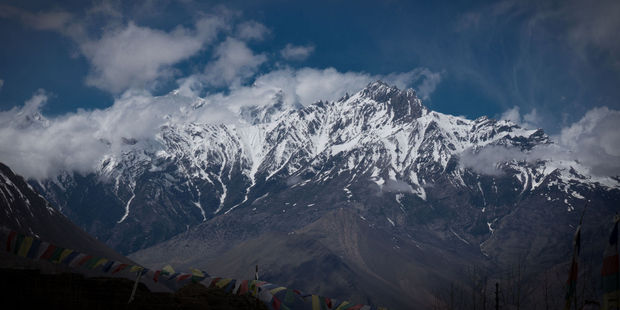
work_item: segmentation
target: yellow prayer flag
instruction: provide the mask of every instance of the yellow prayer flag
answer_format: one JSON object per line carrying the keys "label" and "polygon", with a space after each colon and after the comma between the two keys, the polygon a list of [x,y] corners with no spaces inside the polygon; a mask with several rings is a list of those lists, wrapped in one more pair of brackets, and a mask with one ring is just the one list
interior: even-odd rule
{"label": "yellow prayer flag", "polygon": [[99,259],[93,266],[92,269],[94,269],[100,266],[101,265],[105,264],[108,260],[104,258]]}
{"label": "yellow prayer flag", "polygon": [[312,295],[312,310],[321,310],[319,296],[317,295]]}
{"label": "yellow prayer flag", "polygon": [[161,275],[171,275],[175,273],[174,269],[169,265],[167,265],[163,267],[161,271]]}
{"label": "yellow prayer flag", "polygon": [[222,288],[229,284],[232,280],[233,279],[226,278],[224,279],[222,279],[218,282],[216,284],[217,287]]}
{"label": "yellow prayer flag", "polygon": [[63,262],[66,257],[74,251],[70,249],[64,249],[61,253],[60,257],[58,258],[57,262]]}
{"label": "yellow prayer flag", "polygon": [[340,310],[344,309],[344,307],[350,304],[348,301],[345,301],[337,307],[336,310]]}
{"label": "yellow prayer flag", "polygon": [[33,238],[29,236],[25,236],[18,252],[18,255],[22,257],[26,257],[32,245],[33,239]]}
{"label": "yellow prayer flag", "polygon": [[205,277],[204,273],[200,270],[196,269],[191,269],[191,274],[196,277]]}
{"label": "yellow prayer flag", "polygon": [[274,295],[279,292],[286,289],[286,287],[278,287],[276,288],[275,288],[271,290],[270,291],[271,294]]}

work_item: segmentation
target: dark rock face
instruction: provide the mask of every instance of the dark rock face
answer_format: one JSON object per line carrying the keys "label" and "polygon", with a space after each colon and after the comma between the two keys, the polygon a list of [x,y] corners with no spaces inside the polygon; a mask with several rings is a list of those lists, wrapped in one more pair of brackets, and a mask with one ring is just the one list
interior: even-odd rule
{"label": "dark rock face", "polygon": [[0,212],[4,214],[0,219],[0,227],[20,232],[29,235],[36,236],[43,240],[57,245],[87,253],[125,262],[131,261],[89,235],[83,230],[71,222],[39,194],[19,175],[15,175],[10,168],[0,162]]}
{"label": "dark rock face", "polygon": [[[492,270],[513,264],[518,257],[532,263],[531,273],[564,262],[569,256],[574,228],[587,201],[590,205],[584,220],[590,229],[583,237],[594,249],[601,246],[611,216],[620,201],[619,179],[591,176],[578,162],[519,159],[535,148],[552,143],[542,130],[526,130],[510,122],[483,118],[468,120],[427,110],[411,90],[402,91],[377,81],[358,93],[334,102],[321,102],[299,109],[284,108],[278,101],[271,107],[246,108],[242,113],[248,125],[172,124],[162,128],[151,141],[130,141],[121,155],[106,155],[98,171],[85,177],[71,173],[55,179],[32,183],[67,216],[99,238],[124,253],[139,251],[131,257],[160,267],[162,261],[189,267],[209,266],[240,278],[250,260],[231,266],[226,262],[263,253],[274,283],[295,284],[346,300],[342,286],[361,292],[357,302],[397,300],[393,304],[402,306],[413,301],[429,304],[443,284],[464,278],[464,266],[473,265]],[[490,175],[460,164],[464,155],[490,147],[504,147],[515,153],[514,159],[505,158]],[[340,217],[356,229],[342,231],[336,221]],[[339,284],[332,287],[315,287],[311,285],[326,279]],[[367,283],[382,283],[391,289],[380,289]],[[299,273],[314,280],[305,282],[297,277]],[[421,290],[411,290],[413,284],[425,287]],[[405,297],[392,299],[391,291]],[[298,259],[286,261],[288,255]]]}

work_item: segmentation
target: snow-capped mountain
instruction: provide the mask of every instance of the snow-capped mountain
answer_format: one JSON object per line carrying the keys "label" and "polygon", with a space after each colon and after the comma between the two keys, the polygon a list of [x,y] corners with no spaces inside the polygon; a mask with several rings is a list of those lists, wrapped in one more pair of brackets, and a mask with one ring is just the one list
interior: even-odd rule
{"label": "snow-capped mountain", "polygon": [[[154,244],[218,215],[251,205],[282,187],[297,188],[325,185],[340,179],[341,186],[326,188],[337,201],[350,202],[361,199],[371,191],[389,194],[404,211],[403,198],[421,203],[430,201],[429,191],[443,178],[455,189],[466,189],[484,201],[475,206],[483,213],[491,211],[496,197],[509,197],[515,201],[545,187],[544,192],[552,187],[566,194],[561,197],[545,196],[549,201],[560,199],[569,211],[582,204],[585,195],[582,191],[593,188],[618,189],[618,180],[589,176],[577,162],[544,160],[533,162],[515,160],[506,162],[500,168],[506,173],[499,178],[512,184],[498,190],[497,178],[489,178],[459,164],[459,155],[492,145],[509,146],[526,153],[535,146],[552,143],[542,130],[526,130],[509,121],[497,121],[484,117],[474,120],[434,112],[425,107],[412,89],[403,91],[376,81],[359,92],[334,102],[318,102],[305,108],[285,107],[277,95],[272,106],[243,108],[239,113],[244,122],[232,125],[191,123],[168,123],[151,140],[139,140],[123,136],[124,150],[121,154],[106,154],[97,172],[91,175],[66,174],[54,179],[36,183],[63,212],[100,238],[126,252]],[[489,234],[500,217],[487,218]],[[374,188],[360,188],[360,184],[371,184]],[[297,203],[317,203],[312,200]]]}
{"label": "snow-capped mountain", "polygon": [[[401,90],[376,81],[355,94],[346,96],[335,102],[319,102],[305,107],[287,106],[279,93],[271,105],[240,108],[238,123],[224,124],[170,121],[149,139],[123,138],[123,152],[105,154],[96,172],[85,176],[75,173],[67,173],[56,178],[31,182],[65,214],[88,231],[125,254],[159,244],[134,256],[140,262],[159,264],[161,259],[183,265],[216,262],[214,251],[220,254],[273,233],[293,234],[318,230],[312,229],[340,210],[348,217],[354,216],[358,234],[380,236],[407,261],[425,257],[431,261],[439,255],[474,263],[486,260],[499,265],[511,263],[516,254],[543,264],[557,264],[570,249],[570,238],[586,201],[592,206],[584,220],[599,229],[620,200],[620,184],[617,178],[594,176],[577,161],[528,156],[536,150],[554,144],[542,130],[525,129],[509,121],[499,121],[483,117],[473,120],[432,111],[424,106],[413,90]],[[515,153],[511,160],[505,158],[496,165],[475,154],[495,148]],[[343,253],[329,246],[341,260],[370,272],[363,261],[370,255]],[[488,174],[463,163],[464,157],[495,172]],[[428,251],[413,258],[404,254],[408,245],[411,251]],[[391,282],[400,280],[373,271],[372,275]],[[197,112],[205,106],[199,98],[191,107]],[[346,248],[356,246],[343,239],[334,243]],[[359,227],[366,224],[382,233],[370,232]],[[594,240],[596,233],[583,238]],[[444,249],[455,249],[449,256]]]}

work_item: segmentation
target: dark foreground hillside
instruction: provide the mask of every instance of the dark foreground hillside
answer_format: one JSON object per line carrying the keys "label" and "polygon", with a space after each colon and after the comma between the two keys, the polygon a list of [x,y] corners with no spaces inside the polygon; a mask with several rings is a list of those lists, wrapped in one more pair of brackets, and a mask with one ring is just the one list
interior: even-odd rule
{"label": "dark foreground hillside", "polygon": [[131,304],[127,304],[134,282],[123,278],[87,278],[81,275],[73,273],[51,274],[43,274],[36,270],[0,269],[0,299],[3,305],[1,309],[113,309],[117,310],[126,309],[266,309],[263,303],[257,303],[255,299],[248,295],[241,296],[228,293],[218,288],[207,288],[200,284],[190,284],[174,293],[159,293],[151,292],[142,282],[138,286],[134,300]]}

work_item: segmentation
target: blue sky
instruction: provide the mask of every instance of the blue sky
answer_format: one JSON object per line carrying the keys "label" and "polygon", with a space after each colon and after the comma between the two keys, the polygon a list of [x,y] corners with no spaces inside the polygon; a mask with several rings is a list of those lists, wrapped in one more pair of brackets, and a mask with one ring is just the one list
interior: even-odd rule
{"label": "blue sky", "polygon": [[[0,79],[4,80],[0,95],[0,109],[5,110],[24,103],[39,88],[46,90],[51,96],[44,109],[45,114],[55,115],[82,109],[109,107],[119,92],[87,84],[85,80],[92,69],[91,61],[81,53],[75,40],[58,30],[34,26],[36,22],[18,16],[25,13],[67,12],[87,26],[90,38],[99,38],[111,24],[131,24],[167,32],[180,25],[190,27],[200,14],[230,14],[230,25],[252,20],[263,25],[268,31],[261,40],[252,40],[246,44],[257,54],[264,53],[268,58],[255,72],[261,74],[284,64],[294,67],[333,68],[341,72],[363,72],[371,74],[387,74],[425,68],[442,76],[426,104],[437,111],[474,117],[483,115],[498,116],[517,105],[523,114],[536,110],[540,118],[548,119],[545,130],[553,132],[578,119],[594,106],[620,107],[620,48],[614,37],[619,29],[620,9],[613,1],[602,1],[592,4],[588,1],[531,2],[523,1],[478,2],[460,1],[445,3],[402,1],[314,1],[307,3],[284,1],[232,1],[199,4],[189,1],[149,1],[130,5],[112,1],[59,1],[2,1],[4,9],[8,6],[20,11],[0,14],[0,38],[4,47],[0,52]],[[175,79],[199,70],[212,59],[213,46],[206,47],[171,64],[176,73],[151,91],[161,93],[172,89]],[[278,53],[287,44],[314,48],[304,60],[285,61]],[[226,34],[218,34],[216,41],[225,39]],[[99,8],[100,14],[92,14],[93,8]]]}
{"label": "blue sky", "polygon": [[[357,91],[370,80],[381,79],[398,86],[415,88],[427,106],[436,111],[473,118],[481,116],[510,119],[526,127],[542,128],[552,136],[567,133],[576,126],[592,132],[585,122],[596,124],[600,115],[616,115],[620,106],[620,42],[617,38],[620,28],[620,2],[614,0],[592,1],[428,1],[424,2],[389,0],[385,1],[196,1],[189,0],[112,1],[0,1],[0,115],[10,120],[10,111],[36,111],[51,119],[66,119],[85,110],[97,112],[134,98],[150,98],[178,90],[184,93],[225,102],[251,101],[247,94],[262,94],[262,89],[280,87],[291,92],[291,100],[306,105],[317,99],[335,100],[346,91]],[[609,154],[620,157],[618,137],[601,135],[599,140],[606,141]]]}

